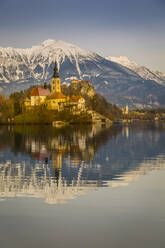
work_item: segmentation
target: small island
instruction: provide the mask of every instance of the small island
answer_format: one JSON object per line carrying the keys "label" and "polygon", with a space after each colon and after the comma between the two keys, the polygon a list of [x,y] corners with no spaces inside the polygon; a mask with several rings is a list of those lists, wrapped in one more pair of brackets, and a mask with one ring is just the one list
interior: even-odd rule
{"label": "small island", "polygon": [[129,123],[135,121],[156,121],[165,120],[165,109],[145,109],[129,110],[128,104],[125,109],[121,109],[115,105],[107,101],[104,97],[99,94],[97,94],[91,82],[83,80],[79,80],[73,78],[71,84],[65,82],[61,85],[61,80],[59,74],[57,62],[55,62],[54,71],[50,84],[45,83],[38,86],[32,86],[23,91],[13,93],[8,97],[0,95],[0,124],[13,124],[11,125],[20,124],[39,124],[37,125],[47,124],[59,127],[74,124],[99,124],[110,125],[113,123],[121,124],[122,123]]}
{"label": "small island", "polygon": [[0,96],[0,105],[1,109],[0,114],[0,124],[51,124],[55,125],[78,124],[85,124],[100,123],[110,125],[115,118],[121,118],[123,112],[117,106],[110,103],[106,101],[104,97],[96,93],[94,88],[92,82],[73,79],[70,85],[65,84],[61,85],[61,80],[59,76],[58,67],[55,61],[54,72],[51,81],[50,85],[45,82],[44,84],[37,87],[31,87],[24,91],[20,92],[12,93],[9,98],[3,97],[5,96]]}

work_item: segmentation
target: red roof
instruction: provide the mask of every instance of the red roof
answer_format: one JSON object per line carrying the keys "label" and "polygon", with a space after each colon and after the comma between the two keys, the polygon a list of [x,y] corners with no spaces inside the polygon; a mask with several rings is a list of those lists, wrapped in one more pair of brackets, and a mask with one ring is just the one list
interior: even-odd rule
{"label": "red roof", "polygon": [[92,83],[90,81],[82,80],[78,82],[82,83]]}
{"label": "red roof", "polygon": [[73,102],[78,102],[79,100],[80,99],[84,97],[80,96],[71,96],[70,101]]}
{"label": "red roof", "polygon": [[41,87],[37,87],[39,88],[33,88],[30,95],[33,96],[49,96],[50,95],[50,91],[51,90],[47,89]]}
{"label": "red roof", "polygon": [[77,82],[75,83],[80,82],[76,79],[72,79],[72,83]]}
{"label": "red roof", "polygon": [[54,99],[60,99],[65,98],[67,97],[63,94],[59,92],[56,92],[52,94],[51,97],[52,99],[56,98]]}
{"label": "red roof", "polygon": [[30,102],[30,99],[26,97],[24,100],[26,102]]}

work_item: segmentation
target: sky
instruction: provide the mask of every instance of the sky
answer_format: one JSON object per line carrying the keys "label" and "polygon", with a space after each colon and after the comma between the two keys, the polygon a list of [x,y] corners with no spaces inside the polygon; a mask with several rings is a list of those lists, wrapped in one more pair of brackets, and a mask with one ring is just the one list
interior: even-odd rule
{"label": "sky", "polygon": [[62,40],[71,43],[89,51],[93,51],[103,56],[127,56],[139,64],[147,66],[151,69],[159,70],[165,73],[165,0],[86,0],[0,0],[0,47],[10,47],[25,48],[40,44],[45,40],[49,39]]}

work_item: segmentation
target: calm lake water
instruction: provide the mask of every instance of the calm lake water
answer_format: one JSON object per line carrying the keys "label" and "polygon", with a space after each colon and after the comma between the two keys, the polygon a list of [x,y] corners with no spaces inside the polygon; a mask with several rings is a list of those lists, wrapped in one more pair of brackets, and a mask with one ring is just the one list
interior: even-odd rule
{"label": "calm lake water", "polygon": [[0,248],[24,248],[28,247],[43,248],[47,247],[64,248],[82,248],[86,247],[93,248],[107,247],[114,248],[165,248],[165,123],[145,124],[140,123],[132,126],[115,126],[107,128],[92,126],[82,127],[72,127],[65,129],[56,129],[51,127],[21,126],[14,127],[0,126]]}

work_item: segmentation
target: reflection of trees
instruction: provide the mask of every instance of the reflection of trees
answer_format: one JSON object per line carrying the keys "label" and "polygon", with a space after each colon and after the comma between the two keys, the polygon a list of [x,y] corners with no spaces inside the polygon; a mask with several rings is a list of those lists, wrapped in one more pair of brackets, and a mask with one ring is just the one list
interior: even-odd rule
{"label": "reflection of trees", "polygon": [[[146,161],[155,159],[160,158],[159,154],[164,154],[165,150],[165,131],[164,127],[161,122],[158,126],[151,123],[138,123],[138,124],[128,128],[127,126],[122,128],[122,133],[115,138],[110,140],[107,146],[99,154],[96,160],[94,157],[93,163],[97,163],[101,164],[102,176],[102,180],[115,180],[119,178],[126,173],[131,173],[131,175],[134,170],[136,175],[141,169],[141,165],[146,163]],[[147,163],[149,165],[147,170],[151,170],[152,163]]]}
{"label": "reflection of trees", "polygon": [[42,160],[46,161],[52,157],[55,162],[55,157],[58,162],[62,161],[62,157],[67,158],[68,156],[72,158],[73,164],[77,165],[81,161],[88,162],[92,160],[96,151],[101,146],[105,144],[109,139],[118,134],[120,130],[112,128],[108,129],[103,128],[99,126],[73,127],[65,128],[61,129],[57,129],[50,127],[45,126],[41,127],[33,126],[16,126],[9,129],[6,127],[3,128],[3,139],[0,140],[0,146],[10,146],[11,151],[15,154],[21,153],[24,154],[28,154],[35,159]]}
{"label": "reflection of trees", "polygon": [[103,129],[99,127],[88,126],[84,128],[73,127],[62,129],[55,129],[51,127],[9,127],[2,127],[0,130],[0,149],[3,153],[0,152],[0,196],[31,196],[44,198],[47,203],[61,203],[73,198],[89,189],[94,189],[99,186],[112,186],[124,185],[138,177],[139,174],[142,174],[154,169],[160,168],[165,165],[164,149],[165,145],[165,130],[163,126],[155,126],[148,124],[142,125],[138,125],[131,127],[112,127],[108,129]]}

